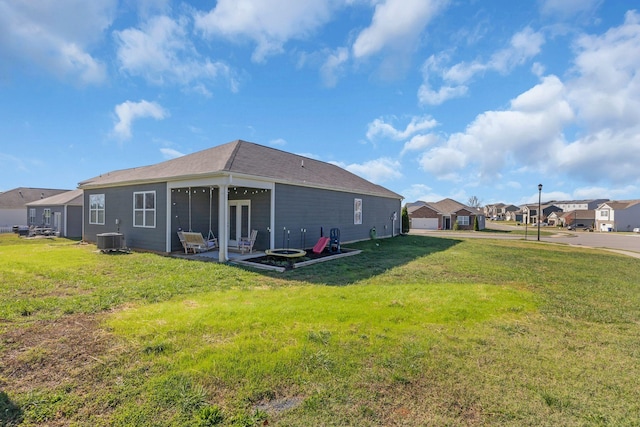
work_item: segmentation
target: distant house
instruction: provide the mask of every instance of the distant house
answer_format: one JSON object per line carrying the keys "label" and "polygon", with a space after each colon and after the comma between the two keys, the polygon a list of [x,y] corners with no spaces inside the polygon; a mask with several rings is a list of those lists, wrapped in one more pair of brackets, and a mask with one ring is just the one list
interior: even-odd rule
{"label": "distant house", "polygon": [[76,238],[82,237],[82,225],[83,197],[82,190],[78,189],[62,193],[26,204],[27,208],[28,225],[50,227],[61,236],[65,237]]}
{"label": "distant house", "polygon": [[565,212],[557,212],[551,215],[558,214],[558,222],[554,225],[563,226],[570,226],[574,228],[593,228],[595,223],[595,210],[585,210],[582,209]]}
{"label": "distant house", "polygon": [[127,247],[165,253],[180,250],[181,246],[176,231],[183,230],[200,232],[206,237],[213,233],[219,242],[219,260],[228,260],[228,249],[236,246],[241,238],[248,237],[252,230],[258,230],[254,248],[258,250],[283,247],[299,248],[313,246],[322,234],[328,237],[332,228],[339,228],[341,242],[364,240],[371,236],[386,237],[401,234],[400,212],[402,196],[353,174],[335,165],[245,141],[239,140],[153,165],[111,172],[80,182],[79,187],[84,190],[84,241],[96,242],[98,233],[123,232]]}
{"label": "distant house", "polygon": [[551,213],[556,212],[562,211],[558,206],[549,203],[545,203],[540,206],[542,212],[538,213],[539,204],[529,204],[522,206],[523,218],[523,223],[534,224],[538,222],[538,221],[543,222],[547,221],[548,217]]}
{"label": "distant house", "polygon": [[631,231],[635,228],[640,227],[640,200],[632,200],[628,201],[610,201],[600,204],[595,211],[596,229],[600,231]]}
{"label": "distant house", "polygon": [[20,187],[0,193],[0,228],[12,227],[14,225],[27,225],[28,221],[26,205],[28,203],[39,200],[65,192],[70,190],[37,188]]}
{"label": "distant house", "polygon": [[525,222],[525,218],[523,210],[519,208],[518,210],[514,211],[510,211],[506,212],[505,217],[506,221],[515,221],[520,223],[524,223]]}
{"label": "distant house", "polygon": [[563,212],[595,210],[599,205],[610,200],[608,199],[588,199],[584,200],[578,200],[556,201],[547,202],[560,208]]}
{"label": "distant house", "polygon": [[410,219],[410,228],[416,229],[447,230],[453,229],[456,223],[459,229],[469,230],[473,230],[476,217],[478,218],[479,229],[485,229],[485,218],[483,214],[480,210],[462,204],[452,199],[447,198],[437,202],[426,202],[414,203],[407,207],[407,211]]}
{"label": "distant house", "polygon": [[508,205],[503,203],[497,203],[484,206],[484,213],[485,217],[490,219],[505,220],[509,212],[515,212],[519,210],[519,207],[511,204]]}

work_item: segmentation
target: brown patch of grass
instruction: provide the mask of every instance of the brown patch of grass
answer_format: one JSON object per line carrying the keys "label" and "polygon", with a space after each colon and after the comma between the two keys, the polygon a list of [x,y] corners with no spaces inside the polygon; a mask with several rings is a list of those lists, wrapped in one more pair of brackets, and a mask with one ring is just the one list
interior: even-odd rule
{"label": "brown patch of grass", "polygon": [[0,355],[0,385],[4,388],[20,393],[41,389],[54,389],[69,383],[91,383],[95,381],[91,376],[92,368],[102,363],[105,355],[117,349],[115,339],[106,331],[100,327],[97,316],[83,314],[62,317],[56,320],[38,321],[27,327],[12,329],[0,336],[0,342],[4,350]]}

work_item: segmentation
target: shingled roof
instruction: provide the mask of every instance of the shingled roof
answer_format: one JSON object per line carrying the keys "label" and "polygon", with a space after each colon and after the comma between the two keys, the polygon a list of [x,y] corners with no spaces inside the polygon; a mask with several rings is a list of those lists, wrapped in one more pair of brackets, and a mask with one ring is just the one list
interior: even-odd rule
{"label": "shingled roof", "polygon": [[30,188],[25,187],[20,187],[0,193],[0,208],[5,209],[15,209],[24,208],[27,203],[35,201],[69,191],[70,190],[58,189]]}
{"label": "shingled roof", "polygon": [[599,207],[606,205],[610,208],[616,210],[623,210],[640,203],[640,200],[624,200],[620,201],[610,201],[602,203]]}
{"label": "shingled roof", "polygon": [[110,172],[78,183],[81,188],[107,187],[152,182],[162,182],[234,174],[270,180],[280,183],[325,188],[401,199],[401,196],[383,187],[368,181],[335,165],[242,140],[237,140],[232,142],[170,160],[153,165]]}
{"label": "shingled roof", "polygon": [[62,206],[66,205],[71,206],[83,206],[83,190],[79,189],[75,190],[65,191],[65,192],[49,197],[32,202],[28,203],[27,202],[27,206]]}

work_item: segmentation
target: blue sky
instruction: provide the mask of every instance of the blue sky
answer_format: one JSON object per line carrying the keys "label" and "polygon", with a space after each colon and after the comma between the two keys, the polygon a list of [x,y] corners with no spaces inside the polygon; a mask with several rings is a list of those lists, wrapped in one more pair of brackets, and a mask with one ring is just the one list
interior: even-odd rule
{"label": "blue sky", "polygon": [[640,11],[631,10],[633,2],[586,0],[493,1],[425,0],[235,0],[175,2],[159,0],[0,0],[0,191],[18,187],[76,188],[78,182],[108,171],[145,165],[241,139],[331,162],[403,195],[406,201],[436,201],[449,196],[465,204],[474,195],[484,204],[500,202],[519,204],[538,200],[537,183],[543,183],[543,199],[640,199]]}

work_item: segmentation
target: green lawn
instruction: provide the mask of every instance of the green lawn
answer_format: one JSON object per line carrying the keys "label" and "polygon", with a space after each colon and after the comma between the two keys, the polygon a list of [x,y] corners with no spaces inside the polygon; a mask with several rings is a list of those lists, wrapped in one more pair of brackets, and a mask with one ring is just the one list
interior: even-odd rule
{"label": "green lawn", "polygon": [[294,426],[329,425],[577,425],[640,425],[640,261],[620,255],[535,242],[407,236],[348,245],[363,250],[362,254],[302,268],[284,274],[142,254],[100,255],[95,247],[62,239],[24,240],[12,235],[0,236],[0,425],[127,425],[148,426],[271,425]]}

